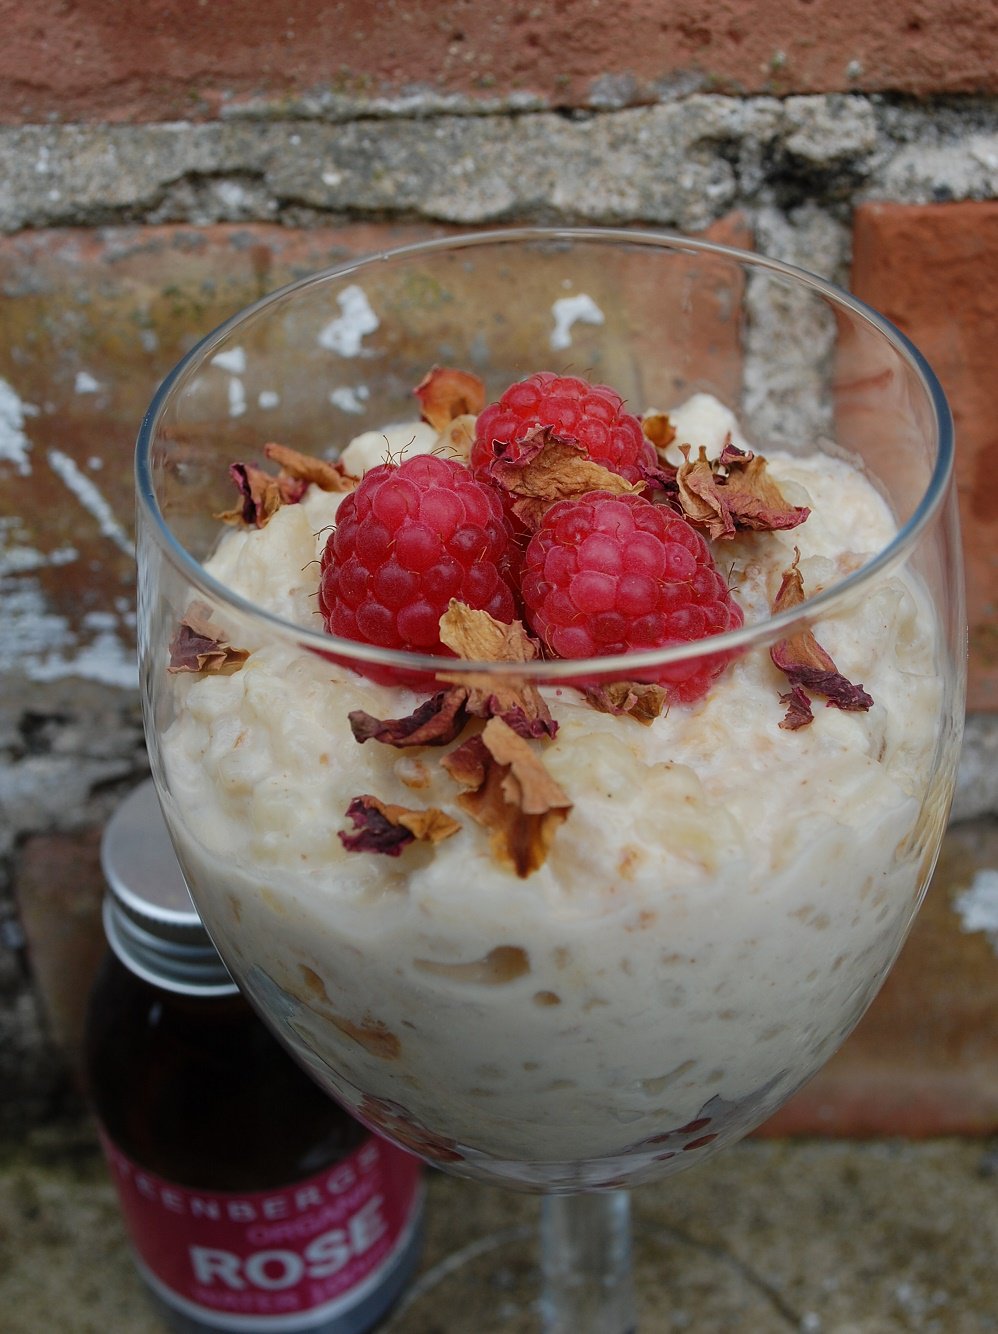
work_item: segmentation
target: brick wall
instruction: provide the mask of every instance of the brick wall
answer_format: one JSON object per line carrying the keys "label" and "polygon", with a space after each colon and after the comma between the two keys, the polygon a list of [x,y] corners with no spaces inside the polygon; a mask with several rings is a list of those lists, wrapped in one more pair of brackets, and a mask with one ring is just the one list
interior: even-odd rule
{"label": "brick wall", "polygon": [[[486,0],[256,3],[204,4],[94,0],[84,6],[0,0],[0,561],[5,629],[0,641],[0,1086],[12,1091],[0,1113],[16,1121],[52,1113],[71,1092],[83,997],[99,946],[97,839],[104,819],[145,769],[135,690],[131,454],[137,422],[156,382],[199,335],[266,290],[345,256],[449,229],[527,221],[643,224],[736,238],[851,286],[910,333],[939,370],[956,414],[971,605],[971,716],[952,842],[927,916],[876,1010],[785,1128],[995,1128],[998,1114],[987,1013],[998,999],[994,945],[953,908],[998,858],[998,621],[995,610],[998,511],[988,483],[998,410],[998,379],[991,370],[998,302],[998,55],[992,6],[949,0],[724,0],[708,10],[687,0],[567,0],[499,6]],[[910,1050],[889,1041],[915,1006],[923,1018]],[[942,952],[974,985],[969,991],[925,963]]]}

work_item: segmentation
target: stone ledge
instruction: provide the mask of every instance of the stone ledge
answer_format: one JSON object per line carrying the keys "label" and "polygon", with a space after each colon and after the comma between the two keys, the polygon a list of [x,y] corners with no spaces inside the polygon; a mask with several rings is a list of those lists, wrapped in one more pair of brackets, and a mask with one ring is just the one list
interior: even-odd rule
{"label": "stone ledge", "polygon": [[193,123],[0,127],[0,168],[7,186],[0,199],[0,229],[109,223],[300,221],[344,214],[423,219],[467,226],[514,219],[610,224],[644,222],[697,231],[733,207],[770,202],[787,209],[811,201],[885,197],[906,202],[990,198],[998,193],[998,109],[987,103],[910,106],[856,96],[734,98],[701,94],[668,104],[568,117],[550,113],[360,119],[337,125],[296,118]]}
{"label": "stone ledge", "polygon": [[[998,1223],[994,1206],[995,1156],[979,1145],[951,1141],[922,1144],[746,1143],[679,1177],[635,1192],[635,1271],[641,1334],[690,1330],[700,1334],[791,1334],[973,1334],[991,1328],[998,1305]],[[0,1298],[5,1334],[107,1330],[163,1334],[132,1264],[115,1198],[89,1130],[71,1128],[61,1137],[50,1132],[27,1146],[8,1146],[0,1157],[0,1232],[11,1244],[0,1247]],[[384,1329],[395,1334],[536,1334],[536,1200],[433,1174],[429,1178],[427,1243],[418,1280]]]}

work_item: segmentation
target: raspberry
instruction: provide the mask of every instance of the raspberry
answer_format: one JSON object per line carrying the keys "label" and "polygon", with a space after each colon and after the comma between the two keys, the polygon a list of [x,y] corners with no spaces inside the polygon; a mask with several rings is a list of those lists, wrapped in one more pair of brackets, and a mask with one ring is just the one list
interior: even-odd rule
{"label": "raspberry", "polygon": [[340,505],[335,529],[327,541],[321,560],[319,606],[327,631],[344,638],[390,648],[453,656],[440,642],[439,620],[453,597],[508,623],[517,615],[515,562],[518,558],[497,492],[471,475],[463,464],[429,454],[373,467]]}
{"label": "raspberry", "polygon": [[[553,504],[527,547],[521,592],[532,628],[554,654],[564,658],[589,658],[690,642],[740,626],[744,616],[715,567],[705,539],[674,511],[634,494],[615,496],[607,492],[592,492],[578,499]],[[641,672],[640,679],[667,687],[674,698],[689,703],[702,697],[733,655],[715,653]]]}
{"label": "raspberry", "polygon": [[639,419],[624,410],[622,397],[606,385],[592,385],[576,377],[560,377],[550,372],[538,372],[509,387],[496,403],[487,406],[477,418],[475,440],[471,454],[471,465],[476,474],[485,475],[495,455],[511,444],[518,443],[540,426],[548,426],[560,437],[577,441],[595,461],[634,484],[642,481],[640,463],[655,464],[655,449],[644,436]]}

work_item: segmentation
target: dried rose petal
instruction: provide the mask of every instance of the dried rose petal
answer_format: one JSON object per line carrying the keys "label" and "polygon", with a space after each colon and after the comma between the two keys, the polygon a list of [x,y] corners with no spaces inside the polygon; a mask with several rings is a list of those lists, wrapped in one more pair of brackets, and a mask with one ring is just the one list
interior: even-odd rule
{"label": "dried rose petal", "polygon": [[435,844],[457,832],[460,824],[438,808],[416,810],[383,802],[369,794],[352,799],[346,813],[358,832],[339,831],[340,840],[348,851],[369,851],[397,857],[405,846],[417,839]]}
{"label": "dried rose petal", "polygon": [[475,716],[501,718],[517,735],[527,739],[552,739],[557,735],[558,723],[550,716],[544,704],[544,716],[530,716],[522,706],[504,707],[504,701],[500,695],[494,693],[482,701],[482,709]]}
{"label": "dried rose petal", "polygon": [[242,498],[241,503],[233,509],[217,514],[216,518],[228,524],[240,524],[251,527],[263,528],[284,501],[279,479],[256,465],[238,462],[230,465],[229,473]]}
{"label": "dried rose petal", "polygon": [[492,833],[491,848],[496,860],[523,879],[539,868],[545,860],[556,831],[573,806],[531,745],[499,718],[491,718],[480,736],[473,738],[443,760],[444,768],[471,789],[458,797],[458,804]]}
{"label": "dried rose petal", "polygon": [[765,458],[735,449],[729,442],[722,453],[720,462],[729,470],[724,486],[726,503],[738,530],[770,531],[788,530],[798,526],[806,520],[810,512],[808,508],[794,506],[787,501],[778,485],[769,474]]}
{"label": "dried rose petal", "polygon": [[467,722],[466,702],[468,691],[456,685],[438,693],[418,706],[412,714],[400,719],[380,720],[362,710],[349,712],[349,722],[355,738],[361,744],[371,739],[400,748],[420,746],[442,746],[456,739]]}
{"label": "dried rose petal", "polygon": [[697,459],[690,463],[690,446],[684,445],[680,447],[685,462],[677,469],[678,500],[683,514],[689,522],[707,529],[709,536],[715,540],[734,537],[736,529],[718,478],[703,446],[700,447]]}
{"label": "dried rose petal", "polygon": [[[447,610],[440,619],[440,641],[459,657],[469,661],[490,662],[530,662],[539,655],[539,645],[528,635],[521,621],[506,623],[498,621],[488,613],[452,599]],[[500,716],[524,736],[524,723],[530,735],[554,737],[557,727],[543,698],[532,683],[514,678],[498,679],[487,674],[454,671],[438,673],[440,679],[460,685],[467,693],[466,712],[478,717]]]}
{"label": "dried rose petal", "polygon": [[537,530],[548,508],[557,501],[576,498],[591,491],[606,491],[616,494],[639,493],[643,486],[633,484],[590,458],[584,447],[576,441],[558,436],[550,427],[542,426],[526,435],[523,439],[510,444],[489,465],[491,479],[510,495],[510,507],[529,529]]}
{"label": "dried rose petal", "polygon": [[641,422],[644,435],[654,446],[657,451],[661,452],[674,442],[677,433],[667,413],[659,411],[653,411],[645,414]]}
{"label": "dried rose petal", "polygon": [[172,673],[185,672],[220,675],[230,675],[241,668],[249,656],[249,652],[232,646],[218,636],[217,629],[211,622],[211,609],[204,603],[193,603],[178,626],[169,646],[170,658],[167,670]]}
{"label": "dried rose petal", "polygon": [[783,720],[779,723],[779,727],[784,730],[797,730],[813,722],[813,714],[810,698],[800,685],[795,685],[790,691],[780,695],[780,703],[787,707],[787,712]]}
{"label": "dried rose petal", "polygon": [[[821,647],[810,629],[806,628],[775,644],[770,651],[772,662],[785,673],[791,687],[800,687],[825,697],[830,705],[849,711],[866,711],[873,705],[872,697],[859,685],[854,685],[839,672],[829,654]],[[795,548],[794,561],[784,573],[773,607],[774,614],[793,608],[804,602],[806,597],[799,565],[800,551]]]}
{"label": "dried rose petal", "polygon": [[755,456],[752,452],[740,449],[734,445],[729,431],[726,437],[721,453],[717,461],[720,466],[725,469],[750,462]]}
{"label": "dried rose petal", "polygon": [[628,715],[647,726],[663,712],[669,702],[669,690],[658,685],[624,681],[618,681],[586,689],[585,694],[588,702],[599,711],[615,715]]}
{"label": "dried rose petal", "polygon": [[639,459],[637,466],[643,481],[648,487],[666,492],[670,498],[678,498],[679,491],[678,482],[678,469],[666,463],[651,464]]}
{"label": "dried rose petal", "polygon": [[278,443],[271,442],[264,445],[263,452],[266,457],[279,465],[281,472],[286,479],[314,485],[325,492],[342,492],[352,490],[356,482],[337,464],[305,454]]}
{"label": "dried rose petal", "polygon": [[472,373],[453,368],[433,367],[413,392],[420,401],[422,418],[440,433],[456,418],[466,415],[476,415],[482,411],[486,400],[485,386],[481,379]]}
{"label": "dried rose petal", "polygon": [[791,506],[769,473],[766,458],[739,449],[732,444],[729,435],[719,459],[710,461],[702,445],[696,459],[691,462],[689,445],[680,446],[685,461],[678,469],[676,479],[678,500],[684,516],[692,523],[705,528],[712,540],[730,539],[739,531],[771,531],[792,529],[805,521],[810,511],[806,507]]}
{"label": "dried rose petal", "polygon": [[471,737],[460,746],[441,759],[441,765],[457,782],[466,787],[477,788],[484,783],[491,756],[480,734]]}

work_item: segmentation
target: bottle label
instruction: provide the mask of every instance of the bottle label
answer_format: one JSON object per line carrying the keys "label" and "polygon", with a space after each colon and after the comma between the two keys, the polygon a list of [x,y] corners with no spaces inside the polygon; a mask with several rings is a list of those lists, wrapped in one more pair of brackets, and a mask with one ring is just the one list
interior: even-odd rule
{"label": "bottle label", "polygon": [[182,1187],[146,1171],[101,1135],[127,1225],[145,1277],[166,1302],[217,1329],[275,1331],[313,1328],[351,1309],[373,1292],[406,1252],[420,1217],[420,1161],[389,1143],[371,1137],[349,1155],[314,1176],[281,1189],[257,1193],[228,1193]]}

